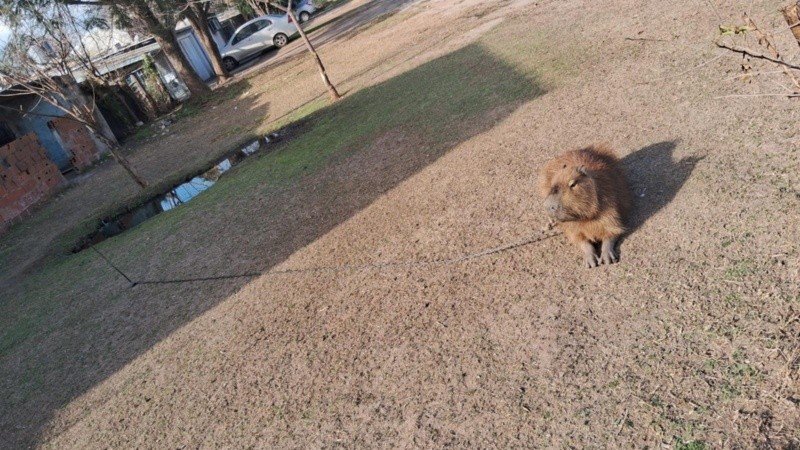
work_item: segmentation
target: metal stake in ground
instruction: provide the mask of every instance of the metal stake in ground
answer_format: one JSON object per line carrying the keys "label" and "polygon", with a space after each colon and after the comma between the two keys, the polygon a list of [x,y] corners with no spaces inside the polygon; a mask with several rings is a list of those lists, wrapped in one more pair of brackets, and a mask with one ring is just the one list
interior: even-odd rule
{"label": "metal stake in ground", "polygon": [[90,248],[95,251],[105,262],[130,283],[130,287],[134,287],[137,283],[133,281],[122,271],[112,263],[109,259],[93,246]]}

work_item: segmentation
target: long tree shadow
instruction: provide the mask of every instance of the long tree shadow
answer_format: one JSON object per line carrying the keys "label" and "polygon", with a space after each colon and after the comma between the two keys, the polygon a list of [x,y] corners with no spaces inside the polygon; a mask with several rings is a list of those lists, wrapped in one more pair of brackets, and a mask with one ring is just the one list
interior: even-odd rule
{"label": "long tree shadow", "polygon": [[673,200],[684,184],[691,175],[697,163],[705,157],[688,156],[676,161],[672,157],[678,141],[665,141],[647,146],[625,156],[622,160],[634,198],[634,207],[629,222],[627,235],[635,233],[645,222]]}
{"label": "long tree shadow", "polygon": [[[375,86],[362,90],[313,115],[299,130],[297,135],[279,150],[242,165],[193,202],[161,215],[99,245],[103,252],[121,268],[139,279],[182,279],[234,274],[259,274],[268,271],[373,203],[378,197],[431,164],[464,141],[489,130],[523,104],[546,92],[534,75],[524,74],[475,43]],[[100,260],[78,254],[71,258],[82,261],[64,269],[74,286],[57,301],[65,306],[41,321],[24,323],[30,337],[16,342],[0,354],[0,385],[17,392],[26,384],[24,395],[17,393],[0,398],[0,433],[9,449],[33,446],[57,410],[99,384],[178,329],[232,295],[252,279],[247,276],[210,282],[142,285],[131,288]]]}

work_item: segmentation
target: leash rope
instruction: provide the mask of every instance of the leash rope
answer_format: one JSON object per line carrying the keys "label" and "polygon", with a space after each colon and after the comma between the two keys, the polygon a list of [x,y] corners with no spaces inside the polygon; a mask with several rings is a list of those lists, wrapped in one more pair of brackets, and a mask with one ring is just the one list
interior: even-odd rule
{"label": "leash rope", "polygon": [[557,236],[560,232],[553,230],[548,230],[523,240],[473,253],[470,253],[456,257],[414,261],[391,261],[356,265],[350,264],[331,266],[326,266],[272,270],[261,273],[245,273],[241,274],[159,280],[147,280],[135,282],[130,278],[101,253],[93,247],[96,253],[129,282],[131,286],[144,285],[171,284],[207,281],[213,281],[242,278],[253,278],[261,276],[269,276],[328,272],[348,272],[370,270],[380,270],[390,268],[438,266],[453,265],[485,257],[536,243]]}

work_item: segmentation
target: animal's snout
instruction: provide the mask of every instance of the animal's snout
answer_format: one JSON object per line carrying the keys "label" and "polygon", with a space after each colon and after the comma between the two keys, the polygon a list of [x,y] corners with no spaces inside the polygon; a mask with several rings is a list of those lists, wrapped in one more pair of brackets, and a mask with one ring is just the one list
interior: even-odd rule
{"label": "animal's snout", "polygon": [[550,215],[555,217],[558,212],[560,207],[560,203],[558,199],[554,195],[549,195],[545,200],[544,205],[545,211]]}

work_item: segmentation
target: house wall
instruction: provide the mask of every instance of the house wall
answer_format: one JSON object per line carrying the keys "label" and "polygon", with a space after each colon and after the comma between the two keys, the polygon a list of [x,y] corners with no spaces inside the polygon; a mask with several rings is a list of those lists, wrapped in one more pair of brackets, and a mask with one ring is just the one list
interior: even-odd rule
{"label": "house wall", "polygon": [[58,118],[50,121],[48,125],[63,147],[71,153],[70,164],[79,171],[91,165],[100,158],[101,152],[96,143],[85,126],[76,121],[65,118]]}
{"label": "house wall", "polygon": [[0,121],[6,122],[16,136],[22,136],[32,132],[38,135],[39,141],[58,168],[62,170],[69,169],[71,156],[59,143],[48,127],[48,122],[54,117],[61,117],[65,115],[63,111],[34,96],[21,96],[2,104],[7,107],[17,111],[31,111],[25,115],[0,107]]}
{"label": "house wall", "polygon": [[31,207],[48,196],[66,181],[57,166],[51,161],[46,150],[41,144],[36,134],[32,132],[0,148],[0,231],[5,230],[11,222],[29,212]]}

